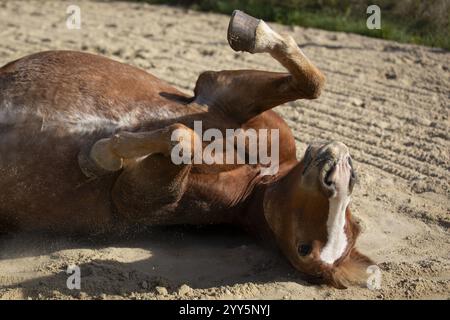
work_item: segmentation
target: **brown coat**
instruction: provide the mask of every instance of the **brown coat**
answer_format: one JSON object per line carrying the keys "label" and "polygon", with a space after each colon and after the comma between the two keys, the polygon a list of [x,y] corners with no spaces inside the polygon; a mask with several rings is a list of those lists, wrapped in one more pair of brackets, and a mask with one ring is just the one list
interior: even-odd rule
{"label": "brown coat", "polygon": [[[353,219],[347,205],[338,213],[330,204],[351,193],[355,179],[347,147],[339,142],[310,146],[301,161],[297,161],[294,138],[287,124],[270,109],[286,102],[301,98],[315,99],[320,95],[325,79],[321,72],[305,57],[291,37],[277,35],[265,23],[241,13],[235,13],[230,23],[229,37],[232,47],[246,47],[250,53],[268,52],[287,69],[288,74],[248,70],[205,72],[198,77],[194,97],[189,97],[157,78],[139,69],[95,55],[68,51],[41,52],[10,63],[0,69],[0,232],[47,230],[59,233],[98,233],[115,230],[123,230],[136,225],[201,224],[233,223],[242,226],[267,242],[276,243],[295,268],[303,272],[321,277],[337,287],[343,287],[347,281],[359,278],[371,261],[353,248],[360,229]],[[279,129],[279,170],[274,176],[261,175],[263,164],[174,164],[169,156],[175,142],[170,138],[177,130],[194,138],[194,121],[202,121],[203,130],[214,127],[224,134],[226,129]],[[336,229],[340,238],[332,238],[329,227],[335,213],[345,220],[343,227]],[[256,31],[239,35],[252,25]],[[240,25],[240,19],[249,19],[253,23]],[[341,245],[338,253],[332,248]]]}

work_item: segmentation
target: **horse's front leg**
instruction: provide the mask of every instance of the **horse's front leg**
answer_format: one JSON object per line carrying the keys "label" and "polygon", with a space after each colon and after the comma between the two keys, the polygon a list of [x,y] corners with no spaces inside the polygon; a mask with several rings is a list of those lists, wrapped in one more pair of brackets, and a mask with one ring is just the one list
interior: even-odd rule
{"label": "horse's front leg", "polygon": [[[165,222],[167,215],[158,216],[158,212],[164,212],[164,209],[175,206],[185,191],[195,151],[194,140],[198,138],[193,130],[181,124],[174,124],[161,129],[145,132],[120,132],[109,138],[99,140],[92,147],[89,154],[91,165],[96,167],[106,172],[122,171],[115,182],[112,192],[112,199],[120,215],[133,222],[151,223],[156,224]],[[86,161],[79,164],[85,172],[83,165]]]}
{"label": "horse's front leg", "polygon": [[194,141],[197,137],[194,131],[182,124],[176,123],[166,127],[152,131],[136,132],[129,132],[125,131],[119,132],[108,138],[101,139],[92,146],[87,156],[88,159],[80,162],[81,169],[85,171],[84,165],[89,161],[91,166],[94,166],[101,170],[108,172],[118,171],[123,168],[134,166],[136,163],[140,162],[141,158],[153,154],[161,154],[167,157],[170,157],[176,145],[181,150],[188,150],[193,152]]}

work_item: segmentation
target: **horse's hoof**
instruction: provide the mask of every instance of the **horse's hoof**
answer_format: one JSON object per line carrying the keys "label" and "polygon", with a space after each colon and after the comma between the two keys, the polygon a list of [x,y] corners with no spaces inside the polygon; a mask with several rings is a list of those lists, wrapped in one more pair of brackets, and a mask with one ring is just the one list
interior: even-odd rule
{"label": "horse's hoof", "polygon": [[255,49],[256,30],[261,20],[253,17],[239,10],[235,10],[232,15],[230,19],[228,30],[228,41],[231,48],[236,51],[244,51],[248,52],[253,53]]}

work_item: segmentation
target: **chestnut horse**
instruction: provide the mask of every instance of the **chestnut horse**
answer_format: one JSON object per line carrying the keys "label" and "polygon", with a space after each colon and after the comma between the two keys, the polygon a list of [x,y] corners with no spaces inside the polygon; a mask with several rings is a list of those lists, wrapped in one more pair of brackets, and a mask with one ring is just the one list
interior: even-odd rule
{"label": "chestnut horse", "polygon": [[[325,77],[300,50],[291,36],[277,34],[266,23],[235,10],[230,21],[227,38],[233,50],[269,54],[287,69],[287,73],[242,70],[201,73],[197,81],[193,97],[187,96],[158,78],[139,69],[97,55],[68,51],[53,51],[37,53],[9,63],[0,70],[0,232],[44,230],[59,233],[79,233],[92,234],[124,229],[138,225],[207,224],[231,223],[241,226],[267,242],[276,244],[295,268],[302,272],[324,280],[335,287],[343,288],[350,282],[364,279],[366,267],[373,263],[354,248],[359,229],[349,210],[350,196],[356,179],[348,148],[340,142],[309,145],[302,160],[297,160],[294,138],[288,125],[271,109],[288,101],[318,98],[324,85]],[[266,165],[259,163],[212,164],[174,163],[171,157],[174,145],[189,147],[200,137],[193,129],[194,121],[201,121],[204,129],[214,128],[223,133],[228,129],[279,130],[278,140],[266,139],[268,144],[279,144],[279,170],[270,176],[261,174]],[[245,153],[253,147],[247,142]]]}

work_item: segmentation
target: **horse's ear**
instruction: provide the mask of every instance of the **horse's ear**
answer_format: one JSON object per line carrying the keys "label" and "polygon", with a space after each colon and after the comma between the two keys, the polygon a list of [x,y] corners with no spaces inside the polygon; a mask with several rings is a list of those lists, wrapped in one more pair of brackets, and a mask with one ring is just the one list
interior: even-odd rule
{"label": "horse's ear", "polygon": [[361,285],[366,285],[367,280],[369,276],[368,269],[371,266],[375,265],[375,262],[363,254],[359,252],[356,248],[353,248],[350,253],[347,257],[334,271],[330,280],[331,284],[339,288],[348,286],[352,284]]}
{"label": "horse's ear", "polygon": [[359,264],[362,264],[368,267],[372,265],[375,265],[375,262],[371,259],[365,255],[361,253],[355,248],[353,248],[350,254],[350,258],[352,259]]}

